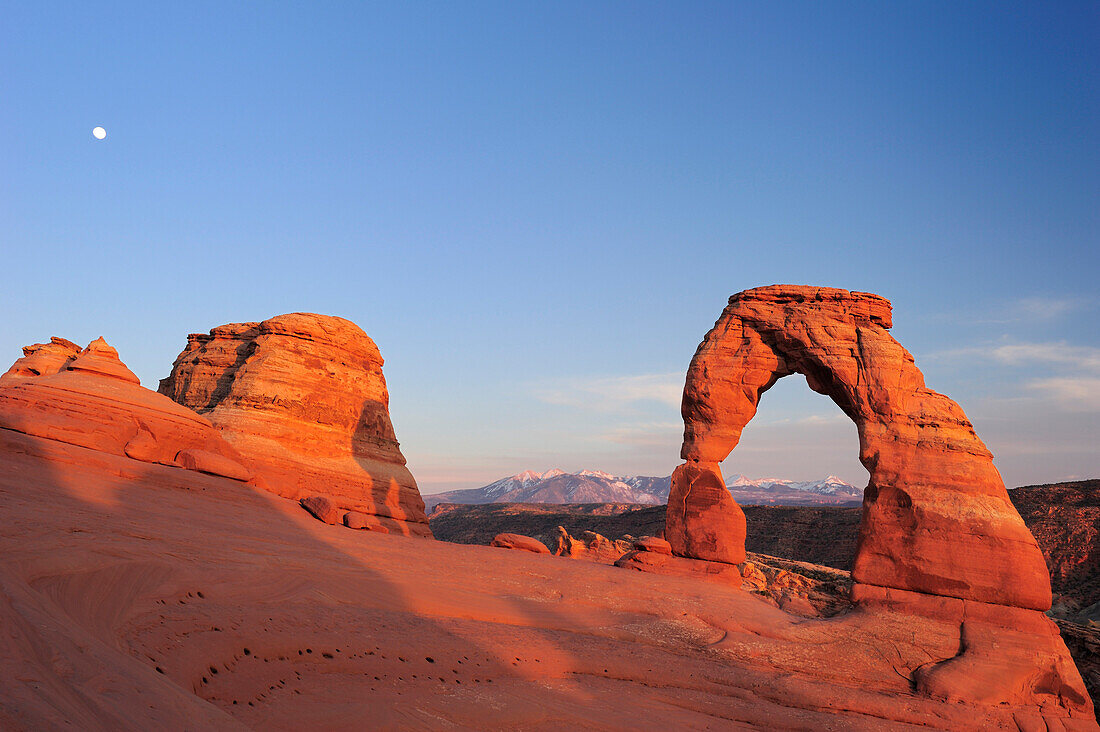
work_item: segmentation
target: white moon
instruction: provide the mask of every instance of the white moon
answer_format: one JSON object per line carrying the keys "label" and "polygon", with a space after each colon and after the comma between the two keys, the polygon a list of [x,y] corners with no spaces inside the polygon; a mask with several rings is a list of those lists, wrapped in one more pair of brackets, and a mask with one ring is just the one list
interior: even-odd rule
{"label": "white moon", "polygon": [[106,136],[106,131],[102,126],[98,126],[93,129],[92,134],[96,139],[103,140]]}

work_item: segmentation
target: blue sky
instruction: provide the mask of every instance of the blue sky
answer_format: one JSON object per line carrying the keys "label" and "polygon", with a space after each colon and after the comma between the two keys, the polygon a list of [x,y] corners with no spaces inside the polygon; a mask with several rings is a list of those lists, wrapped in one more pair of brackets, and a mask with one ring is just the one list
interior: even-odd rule
{"label": "blue sky", "polygon": [[[961,402],[1011,485],[1100,474],[1100,302],[1095,291],[1100,264],[1100,7],[1094,3],[505,3],[176,3],[7,3],[0,42],[0,244],[4,257],[0,360],[15,360],[21,346],[57,335],[84,342],[103,334],[149,387],[167,373],[188,332],[300,310],[342,315],[360,324],[383,349],[397,435],[424,492],[480,485],[523,468],[596,468],[618,473],[668,474],[678,461],[678,394],[690,356],[732,292],[782,281],[878,292],[895,303],[895,335],[916,357],[930,386]],[[791,377],[768,394],[725,471],[808,479],[830,473],[863,482],[854,428],[831,403]]]}

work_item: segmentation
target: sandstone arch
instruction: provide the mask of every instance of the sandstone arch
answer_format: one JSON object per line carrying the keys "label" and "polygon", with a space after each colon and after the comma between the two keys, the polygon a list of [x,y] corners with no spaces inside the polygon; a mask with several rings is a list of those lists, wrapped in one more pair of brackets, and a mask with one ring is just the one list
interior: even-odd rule
{"label": "sandstone arch", "polygon": [[870,474],[852,577],[859,584],[1045,611],[1052,605],[1049,577],[1041,552],[1011,502],[989,452],[956,402],[926,387],[912,356],[887,332],[891,325],[891,303],[876,295],[829,288],[779,285],[753,289],[735,295],[697,350],[688,370],[682,405],[685,428],[681,457],[687,462],[674,472],[665,535],[680,556],[735,563],[744,559],[744,516],[724,487],[719,466],[737,444],[743,428],[755,414],[760,396],[782,376],[802,373],[812,389],[833,399],[858,427],[861,461]]}

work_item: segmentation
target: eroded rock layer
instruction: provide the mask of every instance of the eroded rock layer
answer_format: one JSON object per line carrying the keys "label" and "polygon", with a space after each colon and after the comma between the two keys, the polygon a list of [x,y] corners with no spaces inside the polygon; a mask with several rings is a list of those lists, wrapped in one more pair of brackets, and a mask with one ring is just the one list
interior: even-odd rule
{"label": "eroded rock layer", "polygon": [[252,461],[272,492],[297,501],[314,495],[326,497],[338,509],[366,515],[367,521],[397,533],[430,537],[422,499],[395,437],[388,410],[388,393],[382,370],[383,360],[375,343],[353,323],[342,318],[296,312],[255,323],[230,324],[189,336],[186,348],[175,361],[171,375],[161,382],[160,392],[209,419],[233,445]]}
{"label": "eroded rock layer", "polygon": [[146,462],[169,465],[244,481],[253,477],[239,455],[203,417],[140,385],[139,379],[120,361],[116,350],[99,338],[82,351],[70,342],[56,337],[49,343],[25,347],[24,354],[0,380],[0,428]]}
{"label": "eroded rock layer", "polygon": [[[890,334],[891,304],[879,296],[830,288],[776,285],[735,294],[698,349],[688,370],[682,405],[685,428],[681,457],[688,462],[673,475],[665,533],[676,555],[707,560],[721,559],[714,550],[737,554],[745,520],[731,498],[707,487],[723,485],[718,465],[733,450],[763,395],[779,378],[800,372],[812,390],[830,397],[858,426],[860,459],[869,472],[852,579],[863,588],[855,599],[867,606],[889,597],[891,608],[926,616],[928,607],[951,607],[949,622],[960,621],[960,656],[924,668],[912,679],[920,691],[943,698],[991,703],[1027,700],[1081,711],[1091,709],[1080,678],[1053,624],[1041,614],[1051,607],[1051,588],[1043,555],[1011,502],[989,452],[956,402],[926,387],[912,356]],[[986,627],[1021,627],[1020,635],[998,651],[997,634]]]}

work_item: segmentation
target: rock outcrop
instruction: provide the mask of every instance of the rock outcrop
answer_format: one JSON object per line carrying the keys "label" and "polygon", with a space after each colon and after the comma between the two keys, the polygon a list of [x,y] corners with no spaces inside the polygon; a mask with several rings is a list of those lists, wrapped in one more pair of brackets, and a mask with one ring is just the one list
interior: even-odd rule
{"label": "rock outcrop", "polygon": [[[856,424],[860,435],[860,459],[870,474],[853,577],[861,583],[1042,610],[1050,608],[1049,583],[1041,552],[1012,505],[990,454],[957,404],[926,387],[912,356],[886,332],[891,324],[891,304],[877,295],[814,287],[771,286],[736,294],[696,352],[688,372],[682,407],[685,423],[682,457],[697,471],[713,472],[736,445],[762,394],[783,376],[801,372],[813,390],[831,397]],[[671,525],[685,523],[671,511],[666,535],[677,550],[689,549],[673,540],[682,534]],[[673,493],[680,502],[691,486],[684,481],[674,481]]]}
{"label": "rock outcrop", "polygon": [[390,532],[426,537],[431,535],[416,482],[406,466],[389,417],[389,398],[382,370],[383,360],[376,345],[359,327],[343,318],[296,312],[255,323],[230,324],[214,328],[207,334],[192,334],[159,391],[210,420],[223,436],[251,461],[271,492],[297,501],[317,494],[330,500],[336,509],[363,514],[369,526],[384,527]]}
{"label": "rock outcrop", "polygon": [[678,555],[704,560],[737,564],[745,560],[746,518],[726,487],[717,464],[701,464],[689,462],[677,468],[672,475],[665,530],[667,539]]}
{"label": "rock outcrop", "polygon": [[590,531],[583,531],[576,537],[572,536],[563,526],[559,525],[555,555],[606,563],[612,563],[624,554],[632,549],[633,537],[625,537],[615,540],[609,539],[601,534]]}
{"label": "rock outcrop", "polygon": [[550,550],[541,542],[534,538],[517,534],[503,533],[498,535],[490,542],[490,546],[524,551],[537,554],[550,554]]}
{"label": "rock outcrop", "polygon": [[[960,696],[974,701],[1055,704],[1076,713],[1091,712],[1091,704],[1054,624],[1041,613],[1052,606],[1049,575],[1038,545],[1013,506],[989,452],[956,402],[926,387],[912,356],[887,333],[892,324],[890,303],[877,295],[827,288],[780,285],[749,290],[732,296],[722,315],[700,345],[688,369],[682,404],[685,427],[681,456],[686,462],[673,475],[665,533],[676,555],[712,561],[742,555],[744,518],[733,500],[716,489],[724,484],[719,466],[737,444],[763,393],[782,377],[800,372],[812,390],[830,397],[858,426],[861,461],[870,473],[853,570],[853,598],[867,609],[898,611],[959,625],[961,656],[922,666],[912,683],[926,693],[945,698],[943,690],[967,677],[985,685],[980,698],[961,686]],[[1013,627],[1013,622],[1024,629],[1010,652],[999,653],[993,645],[997,627]]]}
{"label": "rock outcrop", "polygon": [[14,379],[55,374],[80,353],[81,348],[73,342],[57,337],[52,337],[50,342],[30,345],[23,348],[24,356],[16,361],[4,375],[0,377],[0,383]]}
{"label": "rock outcrop", "polygon": [[0,380],[0,427],[145,462],[163,464],[244,481],[253,477],[238,453],[222,438],[207,420],[167,398],[140,385],[140,380],[120,361],[117,351],[100,338],[81,350],[65,339],[55,338],[49,343],[25,347],[24,354]]}
{"label": "rock outcrop", "polygon": [[671,555],[671,544],[666,540],[662,538],[649,536],[645,536],[635,540],[632,545],[633,549],[639,551],[647,551],[662,554]]}

